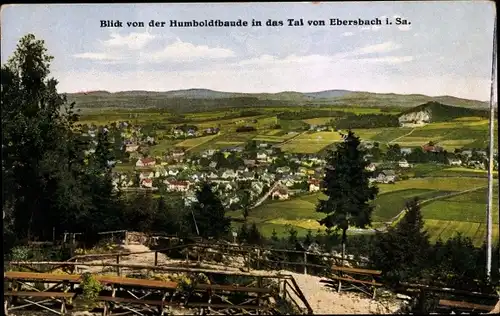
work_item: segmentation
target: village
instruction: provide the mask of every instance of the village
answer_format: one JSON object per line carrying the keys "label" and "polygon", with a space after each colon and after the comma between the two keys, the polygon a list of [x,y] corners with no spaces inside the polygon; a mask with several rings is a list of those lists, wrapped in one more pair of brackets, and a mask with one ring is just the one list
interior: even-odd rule
{"label": "village", "polygon": [[[110,165],[115,167],[113,175],[113,184],[115,188],[125,191],[150,190],[162,194],[173,191],[182,195],[187,206],[196,201],[195,193],[198,183],[212,182],[220,193],[223,204],[229,209],[241,208],[241,192],[248,189],[250,193],[250,203],[255,206],[268,198],[275,200],[289,200],[292,196],[318,192],[320,189],[326,166],[325,153],[313,154],[301,154],[282,152],[279,145],[256,141],[251,141],[245,146],[232,146],[216,149],[209,148],[200,152],[191,152],[181,148],[169,148],[161,155],[151,156],[148,151],[157,144],[154,133],[143,127],[124,122],[118,122],[102,128],[111,134],[110,142],[121,144],[122,160],[110,161]],[[388,144],[386,152],[382,154],[379,143],[362,141],[362,145],[367,152],[365,159],[372,161],[366,170],[374,173],[369,182],[392,184],[399,180],[408,179],[407,172],[415,166],[407,160],[425,163],[440,163],[444,165],[474,169],[486,169],[487,153],[482,150],[456,150],[451,154],[431,141],[418,148],[401,147],[397,144]],[[201,137],[220,133],[217,127],[199,130],[194,126],[184,125],[174,127],[166,138],[171,139],[181,139]],[[97,145],[95,138],[99,127],[94,125],[89,127],[85,134]],[[125,163],[128,159],[130,169],[119,168]],[[314,126],[314,129],[325,130],[326,126]],[[427,153],[439,158],[429,160]],[[498,164],[495,154],[495,171]]]}

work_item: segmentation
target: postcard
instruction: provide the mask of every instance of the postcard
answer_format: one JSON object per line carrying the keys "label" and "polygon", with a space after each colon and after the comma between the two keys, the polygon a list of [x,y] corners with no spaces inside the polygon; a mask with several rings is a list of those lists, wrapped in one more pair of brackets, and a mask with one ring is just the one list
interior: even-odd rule
{"label": "postcard", "polygon": [[[28,245],[62,247],[59,260],[40,255],[46,261],[67,260],[71,257],[125,251],[141,254],[107,259],[122,277],[127,264],[170,266],[181,262],[208,262],[251,275],[251,269],[284,270],[299,275],[291,286],[301,288],[299,312],[329,314],[375,312],[369,302],[377,297],[366,281],[375,286],[418,279],[424,283],[425,271],[432,271],[434,286],[480,289],[479,281],[498,274],[499,213],[498,208],[498,139],[496,63],[496,10],[494,1],[375,1],[371,2],[48,4],[12,4],[1,7],[3,213],[7,262],[36,261]],[[320,291],[320,283],[305,276],[317,275],[327,260],[337,292]],[[365,296],[361,304],[349,301],[340,290],[352,282]],[[400,299],[397,304],[380,308],[389,314],[409,308],[408,300]],[[199,305],[223,312],[234,307],[215,297],[218,305]],[[187,250],[180,255],[156,250],[183,244]],[[452,263],[467,257],[475,264],[452,271]],[[262,301],[252,301],[249,289],[247,310],[260,309]],[[205,245],[217,241],[234,248],[212,248]],[[114,301],[97,287],[95,294],[107,302]],[[419,268],[417,273],[408,267],[432,262],[432,267]],[[454,310],[461,304],[443,301],[441,305]],[[88,272],[97,273],[91,264],[105,264],[89,260]],[[495,302],[481,302],[489,312]],[[244,304],[230,295],[230,304]],[[452,253],[460,246],[461,259]],[[363,274],[348,279],[344,273]],[[345,305],[330,304],[344,298]]]}

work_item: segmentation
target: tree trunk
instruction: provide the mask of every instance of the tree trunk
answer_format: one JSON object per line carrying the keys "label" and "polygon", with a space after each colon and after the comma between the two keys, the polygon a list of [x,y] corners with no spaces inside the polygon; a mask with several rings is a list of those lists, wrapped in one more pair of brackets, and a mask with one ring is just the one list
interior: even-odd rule
{"label": "tree trunk", "polygon": [[346,233],[347,229],[343,229],[342,236],[341,245],[342,243],[342,258],[341,264],[342,268],[344,266],[345,254],[345,248],[347,236]]}

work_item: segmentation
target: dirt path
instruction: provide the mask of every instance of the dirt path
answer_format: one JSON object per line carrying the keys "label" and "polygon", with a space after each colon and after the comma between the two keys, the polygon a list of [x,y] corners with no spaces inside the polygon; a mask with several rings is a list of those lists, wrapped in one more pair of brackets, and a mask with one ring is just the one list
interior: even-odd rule
{"label": "dirt path", "polygon": [[395,142],[397,140],[410,135],[417,129],[413,128],[409,133],[405,134],[394,139],[388,142],[387,143],[389,144]]}

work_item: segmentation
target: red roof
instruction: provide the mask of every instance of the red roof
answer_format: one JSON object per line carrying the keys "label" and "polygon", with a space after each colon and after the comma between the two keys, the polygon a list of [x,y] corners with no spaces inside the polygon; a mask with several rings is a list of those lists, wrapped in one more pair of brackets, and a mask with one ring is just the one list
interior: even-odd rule
{"label": "red roof", "polygon": [[142,182],[151,183],[152,183],[153,180],[148,178],[144,178],[143,180],[142,178]]}
{"label": "red roof", "polygon": [[169,181],[170,186],[171,185],[180,186],[188,186],[189,184],[190,183],[186,181],[182,181],[172,180],[174,181]]}
{"label": "red roof", "polygon": [[148,157],[146,158],[142,158],[141,161],[143,164],[147,164],[153,162],[155,162],[155,159],[153,158]]}
{"label": "red roof", "polygon": [[309,184],[313,184],[317,186],[319,186],[320,182],[319,180],[315,179],[311,179],[310,181],[309,179]]}

